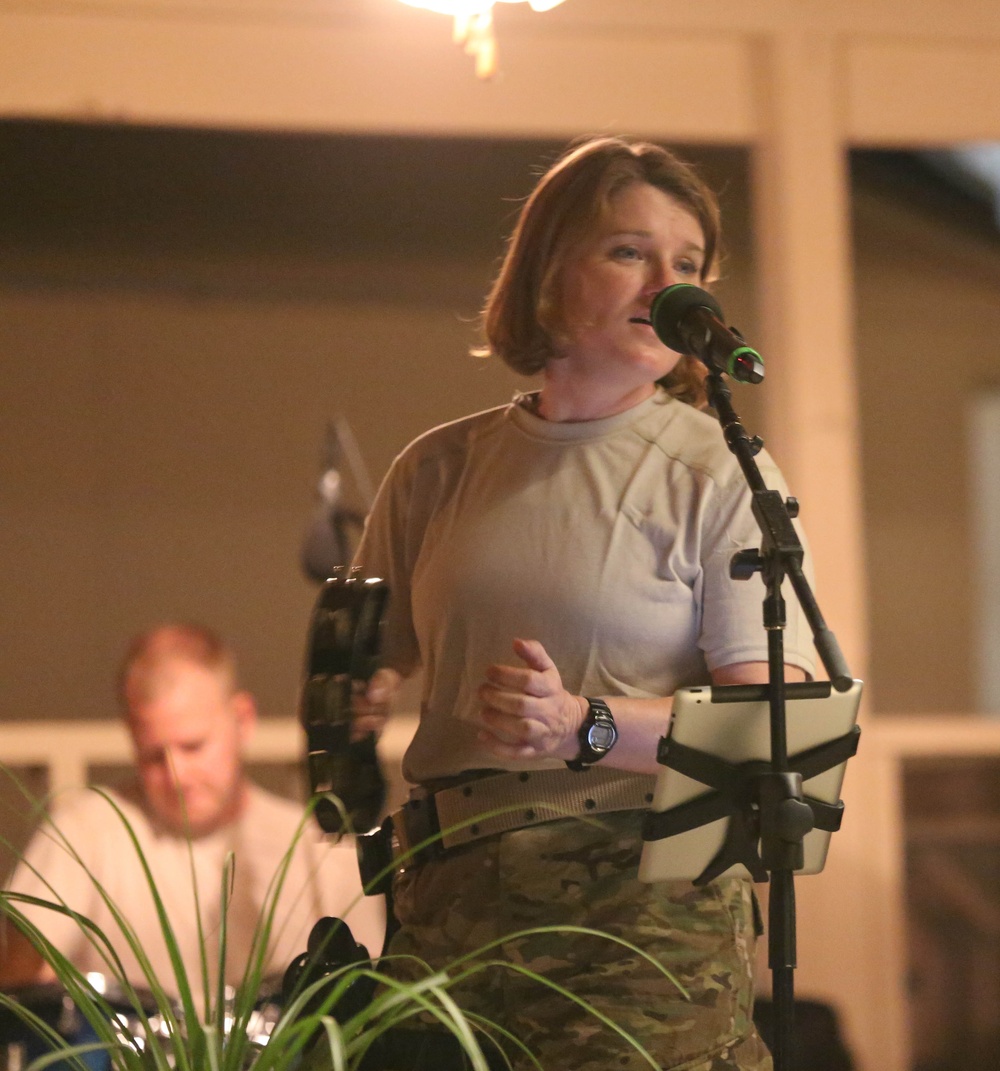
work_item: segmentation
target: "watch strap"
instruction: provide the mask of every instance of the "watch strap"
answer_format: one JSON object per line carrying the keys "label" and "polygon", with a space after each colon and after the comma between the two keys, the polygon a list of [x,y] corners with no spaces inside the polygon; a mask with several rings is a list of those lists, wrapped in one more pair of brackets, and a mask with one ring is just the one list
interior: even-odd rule
{"label": "watch strap", "polygon": [[[566,760],[567,768],[578,772],[599,761],[608,753],[617,741],[618,734],[613,715],[607,703],[603,699],[585,697],[588,704],[588,710],[579,731],[580,752],[574,760]],[[610,738],[605,746],[595,746],[592,737],[592,731],[598,726],[604,730],[604,735]]]}

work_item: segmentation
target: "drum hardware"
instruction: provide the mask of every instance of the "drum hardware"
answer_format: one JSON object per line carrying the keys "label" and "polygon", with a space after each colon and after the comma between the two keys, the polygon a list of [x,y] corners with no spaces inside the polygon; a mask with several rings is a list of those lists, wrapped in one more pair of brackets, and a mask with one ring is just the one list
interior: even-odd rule
{"label": "drum hardware", "polygon": [[[352,695],[368,681],[377,667],[381,630],[388,599],[388,587],[381,579],[363,578],[357,568],[336,571],[336,575],[326,581],[315,603],[308,636],[305,671],[300,700],[300,721],[306,733],[308,773],[317,822],[325,832],[365,834],[377,826],[385,803],[386,788],[377,753],[374,732],[359,740],[351,740]],[[331,795],[340,800],[344,813],[329,799]]]}

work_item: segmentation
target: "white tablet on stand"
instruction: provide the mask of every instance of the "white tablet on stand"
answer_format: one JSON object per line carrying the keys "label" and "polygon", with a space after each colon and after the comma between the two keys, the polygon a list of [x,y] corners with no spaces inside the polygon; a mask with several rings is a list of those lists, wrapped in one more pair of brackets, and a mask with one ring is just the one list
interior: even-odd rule
{"label": "white tablet on stand", "polygon": [[[735,689],[706,686],[678,690],[673,697],[672,714],[666,737],[668,751],[672,741],[737,765],[755,760],[766,762],[770,757],[770,711],[767,699],[732,700]],[[794,756],[854,732],[863,683],[854,680],[852,687],[842,693],[828,687],[828,694],[799,699],[796,694],[815,692],[818,684],[786,686],[786,730],[790,767],[794,770]],[[638,877],[644,882],[697,879],[713,861],[727,838],[728,816],[691,829],[644,843]],[[714,791],[708,786],[665,765],[658,776],[651,811],[667,812]],[[834,805],[838,803],[847,759],[803,781],[803,796]],[[795,873],[808,874],[819,872],[824,866],[831,833],[814,827],[804,838],[804,867]],[[727,876],[752,876],[744,865],[737,863],[723,872]]]}

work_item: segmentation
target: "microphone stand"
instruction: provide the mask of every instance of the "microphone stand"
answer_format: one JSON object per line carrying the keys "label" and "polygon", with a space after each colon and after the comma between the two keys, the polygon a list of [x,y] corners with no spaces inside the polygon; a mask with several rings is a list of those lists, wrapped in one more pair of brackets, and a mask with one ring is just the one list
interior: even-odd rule
{"label": "microphone stand", "polygon": [[761,775],[759,789],[761,862],[770,875],[768,926],[768,958],[773,980],[774,1036],[772,1047],[775,1071],[787,1071],[794,1025],[794,970],[796,966],[796,932],[794,871],[804,866],[803,838],[813,826],[813,812],[802,796],[802,774],[790,770],[786,730],[786,698],[784,668],[785,603],[780,589],[787,576],[812,629],[815,646],[835,690],[845,692],[854,684],[834,635],[825,623],[802,568],[804,552],[791,520],[798,514],[798,502],[767,488],[754,458],[764,444],[759,437],[749,437],[731,405],[731,393],[720,372],[711,370],[706,382],[707,397],[718,416],[727,445],[737,459],[752,493],[752,509],[762,534],[761,549],[737,552],[730,565],[732,578],[745,580],[760,571],[767,591],[763,603],[763,623],[768,635],[768,687],[771,756],[770,771]]}

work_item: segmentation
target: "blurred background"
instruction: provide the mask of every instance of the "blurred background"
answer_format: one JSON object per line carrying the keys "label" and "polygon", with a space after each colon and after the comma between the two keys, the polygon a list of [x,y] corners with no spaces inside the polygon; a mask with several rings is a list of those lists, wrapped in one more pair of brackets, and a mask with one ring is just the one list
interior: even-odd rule
{"label": "blurred background", "polygon": [[[393,457],[417,432],[504,401],[530,383],[467,353],[477,342],[476,317],[521,200],[572,136],[605,132],[651,136],[695,162],[722,198],[726,256],[717,292],[729,318],[765,355],[768,376],[760,387],[734,387],[734,402],[748,429],[761,434],[785,471],[816,553],[819,604],[866,689],[865,739],[847,780],[848,817],[823,875],[800,882],[800,990],[836,1006],[859,1069],[994,1069],[1000,1059],[1000,658],[1000,236],[991,163],[1000,140],[1000,19],[994,1],[878,0],[681,4],[668,0],[569,0],[548,12],[503,2],[495,9],[496,74],[483,79],[442,15],[383,0],[0,0],[0,757],[44,793],[49,762],[24,759],[23,734],[69,720],[91,728],[114,721],[113,676],[127,638],[155,621],[182,616],[207,620],[232,638],[265,716],[292,734],[309,614],[318,587],[303,564],[303,548],[324,512],[320,480],[336,464],[342,510],[358,515]],[[5,838],[17,845],[31,818],[8,791],[0,817]],[[340,446],[331,452],[331,427],[357,442],[353,465]]]}

